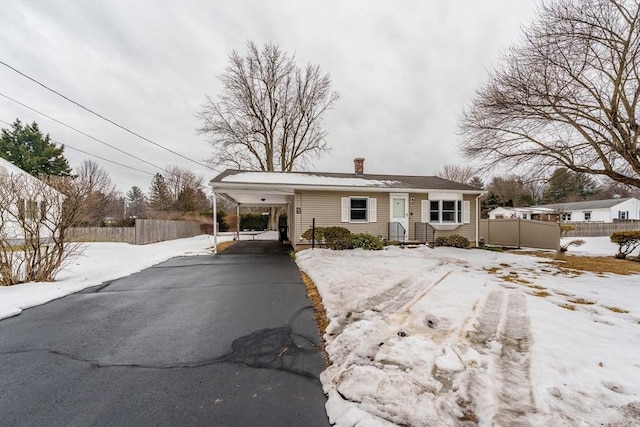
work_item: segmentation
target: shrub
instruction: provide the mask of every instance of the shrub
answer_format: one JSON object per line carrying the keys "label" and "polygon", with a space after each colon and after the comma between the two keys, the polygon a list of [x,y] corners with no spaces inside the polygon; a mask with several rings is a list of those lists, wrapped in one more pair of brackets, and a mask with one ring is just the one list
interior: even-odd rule
{"label": "shrub", "polygon": [[565,236],[569,233],[568,232],[576,230],[574,225],[566,224],[560,224],[561,236]]}
{"label": "shrub", "polygon": [[[324,237],[324,235],[325,227],[316,227],[315,230],[315,243],[320,244],[322,244]],[[313,230],[314,229],[310,228],[303,233],[301,237],[306,240],[310,242],[312,240]]]}
{"label": "shrub", "polygon": [[245,213],[240,215],[240,230],[263,230],[267,229],[268,221],[268,216],[260,214],[250,213]]}
{"label": "shrub", "polygon": [[469,241],[466,237],[456,234],[451,234],[453,235],[441,236],[436,239],[436,245],[441,246],[453,247],[460,248],[469,248],[471,245]]}
{"label": "shrub", "polygon": [[619,259],[626,259],[627,255],[631,254],[636,248],[640,247],[640,230],[629,230],[625,231],[615,232],[611,234],[610,239],[613,242],[619,245],[618,253],[614,256]]}
{"label": "shrub", "polygon": [[359,233],[351,235],[351,242],[353,248],[361,248],[367,250],[382,250],[384,246],[381,239],[368,233]]}
{"label": "shrub", "polygon": [[348,229],[341,227],[328,227],[323,229],[323,233],[324,239],[328,248],[335,250],[342,250],[351,248],[352,244],[352,239],[350,231]]}

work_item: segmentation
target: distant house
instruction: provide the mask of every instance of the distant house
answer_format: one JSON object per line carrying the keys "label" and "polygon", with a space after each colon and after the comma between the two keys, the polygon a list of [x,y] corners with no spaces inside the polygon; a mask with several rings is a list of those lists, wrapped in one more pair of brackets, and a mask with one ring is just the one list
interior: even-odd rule
{"label": "distant house", "polygon": [[557,220],[564,222],[599,222],[610,223],[616,220],[640,220],[640,200],[631,196],[630,198],[617,198],[602,200],[583,201],[566,203],[560,203],[540,205],[523,208],[499,207],[489,212],[489,219],[513,218],[530,219]]}
{"label": "distant house", "polygon": [[508,219],[512,218],[529,219],[540,219],[550,221],[555,221],[555,211],[552,209],[528,207],[524,208],[516,207],[517,208],[509,207],[498,207],[488,212],[489,219]]}
{"label": "distant house", "polygon": [[640,200],[634,197],[628,198],[617,198],[602,200],[583,201],[566,203],[561,203],[542,205],[532,207],[532,209],[550,209],[559,213],[561,222],[601,222],[610,223],[616,220],[640,220]]}
{"label": "distant house", "polygon": [[478,241],[478,199],[484,192],[474,187],[433,176],[375,175],[364,174],[364,159],[358,157],[354,162],[354,173],[292,172],[259,172],[243,170],[227,170],[210,181],[213,192],[240,206],[257,207],[281,207],[286,210],[289,240],[296,250],[311,243],[302,238],[302,234],[311,227],[314,220],[317,227],[337,226],[346,228],[355,233],[369,233],[389,240],[412,241],[427,241],[438,236],[453,234],[463,235],[473,242]]}
{"label": "distant house", "polygon": [[[11,244],[23,241],[27,235],[36,236],[43,241],[52,237],[52,230],[56,230],[54,223],[59,217],[62,207],[63,195],[59,192],[15,165],[0,157],[0,176],[4,181],[0,190],[0,239]],[[24,226],[29,227],[29,231],[25,232]]]}

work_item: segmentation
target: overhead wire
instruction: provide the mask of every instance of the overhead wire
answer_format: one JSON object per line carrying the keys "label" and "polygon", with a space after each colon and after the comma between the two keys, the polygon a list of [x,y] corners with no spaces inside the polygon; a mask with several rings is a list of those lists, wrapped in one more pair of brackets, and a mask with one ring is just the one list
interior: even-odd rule
{"label": "overhead wire", "polygon": [[[99,159],[122,167],[143,173],[149,175],[153,176],[154,174],[137,168],[120,163],[88,152],[77,148],[70,145],[69,144],[54,140],[50,138],[50,141],[54,143],[60,145],[65,147],[63,148],[68,148]],[[12,123],[0,119],[0,122],[12,126]]]}
{"label": "overhead wire", "polygon": [[164,168],[139,157],[125,151],[108,143],[97,138],[85,132],[67,124],[59,120],[33,108],[4,94],[5,93],[0,92],[0,96],[1,96],[21,106],[45,117],[51,120],[77,132],[83,135],[109,147],[117,151],[142,162],[168,173],[172,173],[170,171]]}
{"label": "overhead wire", "polygon": [[164,146],[149,139],[133,131],[98,113],[73,100],[32,77],[31,77],[10,65],[0,60],[0,64],[10,69],[38,85],[70,102],[88,112],[135,136],[141,139],[182,158],[211,170],[218,172],[215,168],[190,158]]}

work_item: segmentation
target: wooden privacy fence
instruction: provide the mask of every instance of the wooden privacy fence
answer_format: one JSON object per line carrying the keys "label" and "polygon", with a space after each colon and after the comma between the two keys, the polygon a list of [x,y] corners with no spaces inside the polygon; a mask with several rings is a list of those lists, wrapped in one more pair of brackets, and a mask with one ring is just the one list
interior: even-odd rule
{"label": "wooden privacy fence", "polygon": [[566,233],[566,237],[594,237],[609,236],[614,232],[630,230],[640,230],[640,221],[636,220],[617,220],[612,223],[596,222],[572,223],[567,223],[576,227],[575,230]]}
{"label": "wooden privacy fence", "polygon": [[484,219],[480,220],[479,237],[484,240],[485,244],[512,247],[527,247],[543,249],[557,250],[560,245],[560,228],[558,223],[515,218],[513,219],[495,219],[497,220]]}
{"label": "wooden privacy fence", "polygon": [[135,227],[78,227],[70,228],[67,232],[68,239],[72,241],[97,242],[122,242],[139,245],[163,241],[196,236],[202,234],[199,223],[188,221],[156,220],[151,219],[136,219]]}

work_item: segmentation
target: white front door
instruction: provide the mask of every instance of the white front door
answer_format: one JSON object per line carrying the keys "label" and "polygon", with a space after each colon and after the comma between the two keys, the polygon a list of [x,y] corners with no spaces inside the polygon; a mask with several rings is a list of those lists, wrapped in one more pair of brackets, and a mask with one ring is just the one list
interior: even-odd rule
{"label": "white front door", "polygon": [[390,193],[390,214],[389,239],[392,240],[404,241],[408,239],[409,233],[409,198],[407,193]]}

